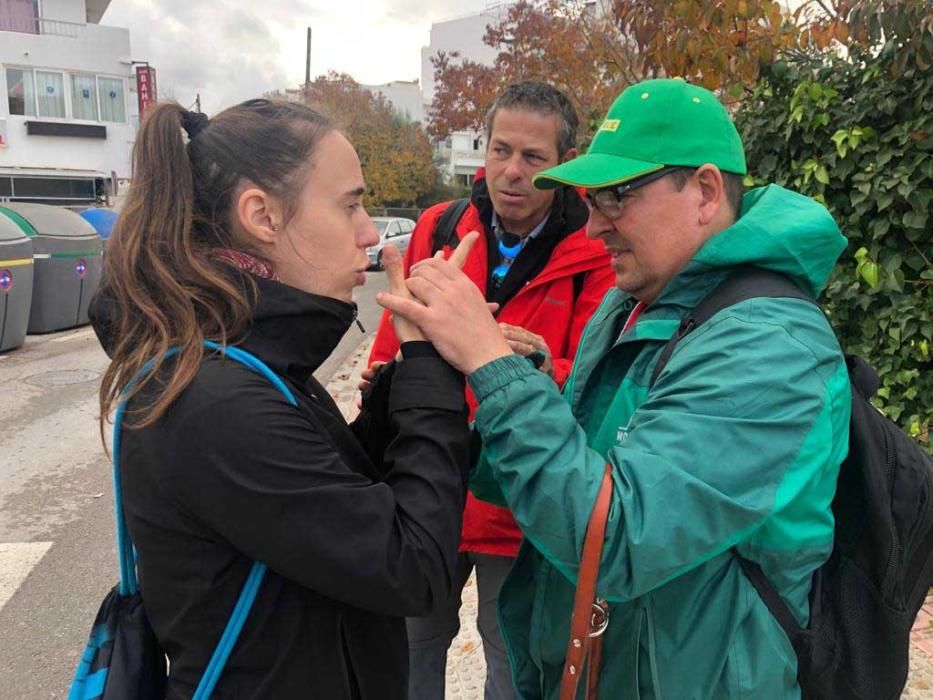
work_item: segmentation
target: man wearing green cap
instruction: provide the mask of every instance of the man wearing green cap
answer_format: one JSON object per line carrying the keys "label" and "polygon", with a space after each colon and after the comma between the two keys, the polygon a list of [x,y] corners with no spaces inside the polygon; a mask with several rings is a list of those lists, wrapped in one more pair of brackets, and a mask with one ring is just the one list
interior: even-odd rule
{"label": "man wearing green cap", "polygon": [[[759,564],[802,625],[807,622],[812,574],[831,554],[834,524],[831,507],[839,466],[847,452],[850,392],[844,359],[831,328],[816,304],[790,297],[748,299],[722,310],[684,336],[654,382],[652,376],[664,347],[705,295],[743,266],[779,272],[814,298],[821,292],[846,241],[826,209],[809,198],[773,185],[742,194],[741,177],[746,171],[742,145],[731,119],[712,93],[679,80],[664,79],[632,85],[614,103],[586,155],[537,174],[535,185],[545,188],[564,183],[585,188],[591,208],[587,236],[605,242],[617,280],[588,325],[562,396],[522,358],[512,354],[479,300],[470,295],[460,276],[439,260],[414,268],[408,287],[420,302],[384,296],[382,305],[415,321],[448,361],[466,373],[479,404],[475,417],[495,484],[527,538],[500,595],[500,614],[520,698],[558,698],[583,540],[607,462],[614,486],[596,592],[610,607],[598,684],[600,698],[710,698],[799,699],[796,657],[788,639],[743,572],[738,555]],[[477,473],[473,492],[494,500],[496,490]]]}

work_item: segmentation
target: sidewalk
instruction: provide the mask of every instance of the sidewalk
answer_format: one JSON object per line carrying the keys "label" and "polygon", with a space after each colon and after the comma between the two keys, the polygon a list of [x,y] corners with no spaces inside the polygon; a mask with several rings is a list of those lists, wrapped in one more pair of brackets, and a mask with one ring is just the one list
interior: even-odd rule
{"label": "sidewalk", "polygon": [[[461,611],[461,632],[453,642],[448,658],[446,700],[482,700],[485,666],[479,635],[475,626],[477,603],[475,581],[472,575],[464,590]],[[911,668],[902,698],[909,700],[933,700],[933,594],[927,600],[918,617],[911,636]],[[365,368],[373,339],[371,337],[350,355],[326,386],[348,421],[356,415],[356,388],[361,371]]]}

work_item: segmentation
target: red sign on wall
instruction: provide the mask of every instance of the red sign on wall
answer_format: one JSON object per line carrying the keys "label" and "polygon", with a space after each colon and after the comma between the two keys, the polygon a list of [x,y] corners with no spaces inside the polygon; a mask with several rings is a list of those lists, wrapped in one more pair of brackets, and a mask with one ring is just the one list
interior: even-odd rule
{"label": "red sign on wall", "polygon": [[146,65],[136,66],[137,87],[139,114],[141,120],[148,106],[156,102],[158,98],[157,93],[156,71],[153,67]]}

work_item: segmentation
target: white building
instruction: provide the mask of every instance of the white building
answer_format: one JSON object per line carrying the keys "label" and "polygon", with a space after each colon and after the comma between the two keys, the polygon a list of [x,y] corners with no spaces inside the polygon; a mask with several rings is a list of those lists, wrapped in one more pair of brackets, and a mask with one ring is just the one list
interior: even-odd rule
{"label": "white building", "polygon": [[[488,65],[494,64],[498,50],[485,44],[483,40],[488,25],[494,24],[504,17],[510,3],[494,3],[481,13],[432,24],[429,45],[422,48],[422,73],[421,82],[423,89],[424,110],[426,114],[435,94],[434,69],[430,59],[440,52],[450,53],[457,52],[461,60],[469,60]],[[484,164],[486,147],[484,130],[455,132],[444,142],[437,144],[438,152],[446,165],[448,178],[466,186],[470,185],[477,168]]]}
{"label": "white building", "polygon": [[481,64],[492,65],[498,54],[498,50],[485,44],[483,40],[488,25],[496,23],[507,13],[507,5],[497,3],[490,6],[481,13],[452,19],[432,24],[430,32],[429,45],[421,49],[421,80],[425,103],[429,104],[432,100],[435,88],[434,79],[434,69],[430,60],[440,52],[450,53],[457,52],[461,59],[474,61]]}
{"label": "white building", "polygon": [[399,113],[411,122],[423,122],[424,110],[422,91],[418,80],[412,81],[393,81],[379,85],[361,85],[360,87],[376,95],[381,94],[393,107]]}
{"label": "white building", "polygon": [[96,194],[109,187],[112,176],[122,179],[130,177],[130,155],[138,124],[138,108],[128,29],[104,26],[99,23],[111,0],[0,0],[0,141],[0,200],[34,201],[67,205],[93,203]]}

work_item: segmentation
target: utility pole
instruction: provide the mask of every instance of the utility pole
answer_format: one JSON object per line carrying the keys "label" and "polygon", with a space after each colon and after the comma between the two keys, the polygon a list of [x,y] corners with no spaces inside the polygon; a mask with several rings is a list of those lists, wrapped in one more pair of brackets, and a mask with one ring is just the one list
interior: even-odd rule
{"label": "utility pole", "polygon": [[304,92],[305,103],[307,102],[310,88],[310,74],[311,52],[311,48],[312,30],[310,26],[307,29],[306,58]]}
{"label": "utility pole", "polygon": [[202,111],[201,108],[201,102],[200,95],[198,92],[196,95],[196,112],[200,113]]}

